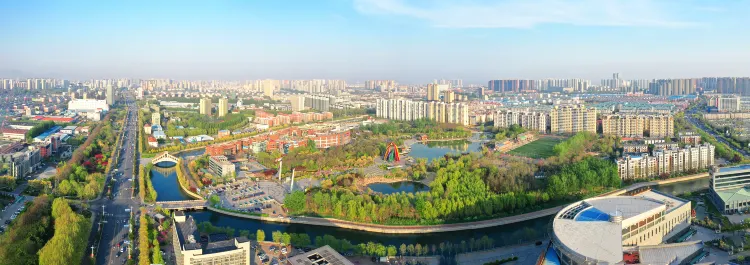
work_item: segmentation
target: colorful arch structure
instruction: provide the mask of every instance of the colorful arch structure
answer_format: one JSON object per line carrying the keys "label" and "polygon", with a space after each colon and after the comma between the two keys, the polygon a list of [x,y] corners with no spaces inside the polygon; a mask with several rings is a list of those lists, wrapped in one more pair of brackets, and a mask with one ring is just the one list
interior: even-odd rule
{"label": "colorful arch structure", "polygon": [[385,161],[394,162],[398,162],[400,161],[400,157],[399,152],[397,145],[393,142],[391,142],[387,147],[383,158]]}

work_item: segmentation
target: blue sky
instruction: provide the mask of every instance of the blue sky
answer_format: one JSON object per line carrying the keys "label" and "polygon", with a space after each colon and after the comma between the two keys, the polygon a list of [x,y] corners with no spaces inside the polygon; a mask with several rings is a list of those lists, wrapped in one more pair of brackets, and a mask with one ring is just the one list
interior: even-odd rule
{"label": "blue sky", "polygon": [[152,78],[245,80],[265,78],[284,79],[326,78],[359,81],[370,79],[395,79],[404,83],[417,83],[439,78],[460,78],[471,83],[485,83],[490,79],[513,78],[587,78],[597,80],[618,72],[625,78],[654,78],[750,75],[750,19],[746,15],[750,2],[745,0],[351,0],[339,0],[149,1],[41,1],[0,1],[0,75],[81,78]]}

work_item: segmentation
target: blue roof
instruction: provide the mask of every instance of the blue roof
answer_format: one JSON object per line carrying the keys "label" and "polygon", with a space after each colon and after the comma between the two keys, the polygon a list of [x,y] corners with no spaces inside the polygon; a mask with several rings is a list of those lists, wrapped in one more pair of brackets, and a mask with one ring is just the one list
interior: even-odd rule
{"label": "blue roof", "polygon": [[575,219],[575,221],[608,221],[609,219],[609,215],[595,208],[590,208],[578,214],[578,215]]}
{"label": "blue roof", "polygon": [[750,170],[750,164],[743,164],[745,165],[741,165],[730,167],[725,167],[719,168],[719,172],[721,173],[726,172],[738,171],[743,170]]}
{"label": "blue roof", "polygon": [[59,126],[55,126],[53,127],[41,134],[36,137],[33,138],[37,139],[45,139],[55,133],[59,131],[63,127]]}

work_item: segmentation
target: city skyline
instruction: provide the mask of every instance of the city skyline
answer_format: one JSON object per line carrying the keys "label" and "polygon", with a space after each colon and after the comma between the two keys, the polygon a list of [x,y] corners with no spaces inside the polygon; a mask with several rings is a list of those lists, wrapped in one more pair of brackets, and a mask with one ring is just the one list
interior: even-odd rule
{"label": "city skyline", "polygon": [[617,72],[625,79],[683,78],[707,76],[749,76],[750,53],[742,47],[749,37],[737,33],[746,31],[750,21],[741,14],[750,7],[749,1],[717,2],[696,0],[679,2],[651,0],[619,1],[484,1],[329,0],[325,1],[233,1],[210,3],[165,1],[156,3],[138,1],[118,3],[41,1],[2,3],[7,15],[0,18],[0,34],[13,37],[13,41],[0,44],[0,77],[97,78],[165,78],[199,80],[303,79],[342,79],[351,82],[379,79],[393,79],[403,83],[421,83],[438,78],[461,79],[468,84],[483,84],[492,79],[582,78],[597,81]]}

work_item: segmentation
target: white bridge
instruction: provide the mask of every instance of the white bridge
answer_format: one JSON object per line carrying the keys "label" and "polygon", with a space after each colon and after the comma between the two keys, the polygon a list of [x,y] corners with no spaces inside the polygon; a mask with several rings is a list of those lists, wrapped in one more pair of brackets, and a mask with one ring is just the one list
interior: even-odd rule
{"label": "white bridge", "polygon": [[178,158],[169,154],[167,151],[166,151],[156,155],[151,161],[152,164],[156,164],[160,162],[165,162],[165,161],[169,162],[178,163]]}
{"label": "white bridge", "polygon": [[155,205],[159,206],[164,209],[175,210],[197,210],[204,209],[207,205],[207,200],[183,200],[181,201],[168,201],[156,202]]}

